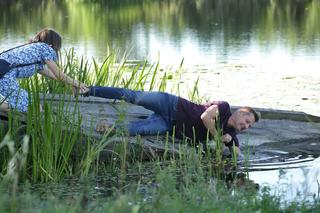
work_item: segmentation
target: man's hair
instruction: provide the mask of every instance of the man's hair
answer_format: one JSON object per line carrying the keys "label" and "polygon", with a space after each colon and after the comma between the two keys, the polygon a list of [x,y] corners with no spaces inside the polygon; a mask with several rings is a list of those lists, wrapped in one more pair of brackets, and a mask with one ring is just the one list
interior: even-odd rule
{"label": "man's hair", "polygon": [[260,118],[260,116],[253,108],[246,106],[245,107],[241,107],[240,109],[249,113],[253,114],[254,116],[255,122],[258,122]]}

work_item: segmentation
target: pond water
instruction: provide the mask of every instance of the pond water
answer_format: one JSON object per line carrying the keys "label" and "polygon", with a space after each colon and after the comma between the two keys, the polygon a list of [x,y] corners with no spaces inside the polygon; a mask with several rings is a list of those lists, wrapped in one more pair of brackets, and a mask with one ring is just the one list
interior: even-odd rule
{"label": "pond water", "polygon": [[320,197],[320,158],[314,158],[311,156],[296,156],[295,159],[290,159],[288,163],[281,162],[277,164],[268,163],[260,165],[259,164],[254,166],[254,169],[260,169],[257,171],[251,171],[249,174],[249,178],[262,186],[270,186],[272,194],[277,195],[281,197],[286,201],[313,201],[313,199]]}
{"label": "pond water", "polygon": [[316,198],[320,198],[320,160],[319,153],[309,154],[297,152],[291,152],[283,151],[280,146],[277,150],[259,150],[257,154],[260,157],[251,161],[249,165],[242,168],[248,172],[248,178],[261,186],[268,186],[271,190],[271,194],[281,197],[283,201],[312,201]]}
{"label": "pond water", "polygon": [[[256,107],[303,111],[320,117],[320,0],[283,0],[279,1],[265,0],[192,0],[187,1],[175,0],[165,1],[161,0],[147,1],[142,0],[122,1],[84,1],[68,0],[62,1],[46,0],[0,0],[0,51],[22,44],[36,32],[47,25],[55,29],[63,35],[63,47],[68,48],[74,47],[78,55],[83,55],[89,58],[93,57],[101,62],[108,54],[109,48],[127,56],[128,60],[148,60],[152,62],[160,61],[161,66],[173,70],[184,59],[185,72],[181,79],[182,96],[187,96],[186,89],[199,77],[199,93],[209,98],[229,101],[233,105],[250,105]],[[286,184],[298,185],[299,189],[302,175],[313,184],[300,186],[312,189],[310,193],[316,193],[316,181],[319,171],[319,157],[305,165],[294,162],[299,168],[286,169]],[[276,184],[283,185],[279,178],[283,173],[278,167],[274,170],[250,172],[250,178],[260,183]]]}
{"label": "pond water", "polygon": [[181,96],[187,96],[186,90],[199,77],[200,81],[199,88],[200,94],[212,99],[228,100],[232,105],[248,105],[259,107],[304,111],[311,114],[320,115],[319,101],[320,83],[320,2],[316,0],[284,0],[280,1],[262,0],[199,0],[183,1],[179,0],[167,1],[158,0],[152,1],[139,0],[127,1],[98,1],[88,0],[80,1],[70,0],[60,1],[28,0],[24,1],[12,0],[2,0],[0,4],[1,11],[0,22],[0,51],[24,42],[40,29],[46,26],[50,26],[60,32],[63,37],[63,47],[67,48],[74,47],[78,55],[83,55],[89,58],[94,57],[101,62],[107,55],[108,48],[118,51],[120,55],[127,53],[128,60],[142,60],[147,59],[151,62],[155,62],[159,59],[162,67],[177,67],[184,58],[185,73],[181,80]]}
{"label": "pond water", "polygon": [[[270,152],[265,156],[270,155],[269,159],[261,159],[243,168],[239,167],[238,174],[242,174],[249,178],[254,184],[258,184],[261,192],[265,186],[270,187],[270,194],[280,197],[282,203],[295,201],[304,202],[311,202],[315,199],[320,199],[320,157],[311,155],[293,155],[283,152]],[[61,199],[74,199],[83,193],[91,200],[108,197],[114,195],[118,191],[125,192],[137,186],[139,192],[147,199],[151,199],[153,190],[158,186],[155,180],[156,175],[155,162],[144,162],[142,167],[133,166],[127,169],[125,173],[119,170],[112,173],[103,173],[97,176],[80,179],[76,177],[66,179],[58,183],[40,184],[32,184],[32,190],[45,196],[52,195]],[[162,165],[164,169],[166,164],[170,165],[170,162],[163,161],[157,163],[157,166]],[[176,172],[177,178],[181,172],[178,168]]]}

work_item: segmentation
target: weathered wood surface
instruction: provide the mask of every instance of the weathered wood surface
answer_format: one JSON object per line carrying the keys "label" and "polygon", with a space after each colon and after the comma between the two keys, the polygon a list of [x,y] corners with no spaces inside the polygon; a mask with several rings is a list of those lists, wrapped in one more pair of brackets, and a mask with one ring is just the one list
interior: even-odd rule
{"label": "weathered wood surface", "polygon": [[[296,142],[311,141],[320,140],[320,117],[310,115],[302,112],[298,112],[279,110],[256,108],[255,109],[260,112],[262,117],[260,121],[254,125],[251,129],[247,130],[239,135],[240,144],[242,148],[246,146],[257,146],[268,143],[278,143],[281,147],[281,142],[285,143]],[[73,96],[46,95],[42,97],[42,101],[48,103],[56,109],[60,100],[64,100],[64,108],[66,116],[73,113],[75,109],[79,109],[82,119],[82,133],[96,139],[101,139],[103,136],[95,131],[96,124],[101,120],[105,120],[112,125],[119,117],[123,116],[127,122],[135,120],[144,119],[149,116],[152,112],[141,107],[123,102],[93,97],[79,97],[77,102]],[[186,147],[186,145],[179,144],[179,141],[170,138],[169,142],[174,140],[175,144],[169,143],[165,144],[165,136],[147,136],[139,138],[139,144],[143,144],[142,146],[147,155],[153,156],[159,153],[167,152],[170,154],[180,154],[181,146]],[[128,137],[129,144],[135,146],[137,143],[137,137]],[[114,143],[123,141],[123,138],[113,138]],[[232,107],[233,111],[238,107]],[[3,113],[0,116],[5,117]]]}

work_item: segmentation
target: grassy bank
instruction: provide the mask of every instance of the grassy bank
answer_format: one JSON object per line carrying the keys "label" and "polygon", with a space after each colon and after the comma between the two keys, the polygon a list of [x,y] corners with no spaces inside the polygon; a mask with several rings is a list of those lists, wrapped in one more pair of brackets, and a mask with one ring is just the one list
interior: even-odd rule
{"label": "grassy bank", "polygon": [[[318,212],[320,209],[319,201],[316,200],[307,202],[292,202],[288,203],[284,202],[278,197],[271,194],[269,188],[263,188],[259,193],[253,184],[245,178],[238,176],[238,178],[230,178],[228,184],[225,180],[209,175],[207,166],[195,166],[199,161],[191,161],[187,164],[182,164],[177,161],[172,160],[164,162],[153,162],[153,166],[144,168],[144,165],[129,165],[137,171],[128,179],[125,174],[120,173],[109,175],[118,178],[117,187],[113,187],[111,195],[105,196],[92,193],[93,188],[103,187],[103,185],[92,184],[85,178],[78,182],[81,186],[78,190],[72,194],[55,192],[52,188],[44,193],[34,192],[27,183],[19,189],[19,193],[14,194],[8,193],[11,185],[2,183],[0,198],[0,211],[3,212]],[[145,175],[150,176],[150,180],[145,180]],[[205,165],[207,162],[203,162],[199,165]],[[70,185],[66,187],[71,187],[74,185]]]}

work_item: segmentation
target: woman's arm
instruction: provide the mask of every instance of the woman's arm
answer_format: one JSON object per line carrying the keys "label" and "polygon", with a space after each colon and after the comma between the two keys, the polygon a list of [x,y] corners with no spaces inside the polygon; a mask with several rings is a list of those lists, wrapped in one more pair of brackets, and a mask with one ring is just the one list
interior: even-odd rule
{"label": "woman's arm", "polygon": [[40,73],[50,78],[55,80],[59,80],[63,82],[72,86],[80,89],[80,93],[84,93],[88,91],[89,90],[87,86],[84,84],[76,80],[71,78],[65,74],[66,73],[60,71],[57,65],[54,61],[48,60],[50,61],[45,61],[45,62],[47,65],[50,72],[44,69],[42,73],[42,70]]}
{"label": "woman's arm", "polygon": [[44,69],[38,72],[40,73],[40,74],[53,80],[57,80],[56,76],[54,75],[50,69],[46,66],[44,66]]}
{"label": "woman's arm", "polygon": [[212,105],[206,109],[206,111],[201,114],[201,118],[203,123],[205,126],[213,136],[215,135],[217,130],[216,131],[215,124],[215,120],[219,113],[217,105]]}

